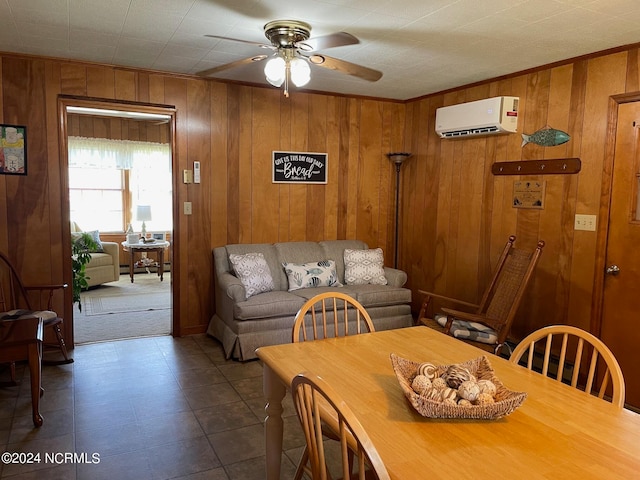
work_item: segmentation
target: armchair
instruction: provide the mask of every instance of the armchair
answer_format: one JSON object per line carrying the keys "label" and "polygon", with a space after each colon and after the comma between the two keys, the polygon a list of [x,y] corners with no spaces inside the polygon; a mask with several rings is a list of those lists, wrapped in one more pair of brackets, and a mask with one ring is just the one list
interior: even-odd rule
{"label": "armchair", "polygon": [[[91,252],[91,261],[85,265],[85,271],[87,282],[89,287],[98,285],[109,282],[118,281],[120,276],[120,264],[119,257],[120,247],[118,243],[112,242],[101,241],[97,231],[89,232],[100,246],[102,251]],[[81,233],[84,231],[72,220],[71,224],[72,240],[74,233]]]}

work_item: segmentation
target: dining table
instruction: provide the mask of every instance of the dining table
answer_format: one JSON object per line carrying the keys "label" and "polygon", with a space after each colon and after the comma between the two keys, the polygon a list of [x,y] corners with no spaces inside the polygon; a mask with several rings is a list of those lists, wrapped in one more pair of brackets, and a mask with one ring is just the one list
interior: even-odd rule
{"label": "dining table", "polygon": [[[320,340],[260,347],[256,353],[263,363],[263,387],[266,400],[266,479],[280,479],[283,436],[282,403],[296,374],[310,371],[326,380],[357,416],[383,461],[392,479],[413,480],[417,478],[442,479],[472,478],[476,480],[502,478],[555,479],[623,479],[640,478],[640,415],[628,409],[620,409],[609,402],[589,394],[425,326],[417,326]],[[393,369],[390,357],[391,353],[412,361],[448,365],[460,363],[486,355],[496,376],[508,390],[527,393],[523,403],[509,415],[490,420],[427,418],[416,411],[405,396]]]}

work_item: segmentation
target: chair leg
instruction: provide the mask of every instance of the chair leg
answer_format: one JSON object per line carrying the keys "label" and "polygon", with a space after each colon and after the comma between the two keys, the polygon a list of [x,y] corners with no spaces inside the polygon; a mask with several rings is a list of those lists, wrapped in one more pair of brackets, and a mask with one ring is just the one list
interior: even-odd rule
{"label": "chair leg", "polygon": [[302,455],[300,459],[295,473],[294,480],[301,480],[306,469],[307,464],[309,460],[308,449],[306,445],[305,446]]}
{"label": "chair leg", "polygon": [[56,336],[60,350],[65,360],[53,361],[55,360],[43,360],[42,363],[46,365],[60,365],[73,363],[74,359],[69,357],[63,335],[59,324],[53,324],[52,327]]}

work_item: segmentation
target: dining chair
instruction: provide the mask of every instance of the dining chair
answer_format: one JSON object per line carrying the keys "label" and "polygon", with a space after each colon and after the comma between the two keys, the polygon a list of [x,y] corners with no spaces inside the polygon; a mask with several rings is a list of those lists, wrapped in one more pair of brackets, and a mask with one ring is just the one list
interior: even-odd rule
{"label": "dining chair", "polygon": [[294,342],[344,336],[375,331],[373,323],[366,309],[355,298],[340,292],[332,291],[319,294],[306,301],[296,314],[292,334],[292,341]]}
{"label": "dining chair", "polygon": [[[316,295],[305,302],[296,315],[292,332],[292,342],[296,342],[344,336],[375,331],[373,323],[366,309],[356,300],[352,297],[340,292],[331,291]],[[308,447],[305,447],[297,468],[294,480],[300,480],[304,472],[310,473]],[[336,434],[329,428],[325,428],[324,433],[327,438],[338,440]],[[351,454],[349,464],[353,463],[353,458]]]}
{"label": "dining chair", "polygon": [[[74,361],[68,354],[62,330],[63,320],[52,308],[54,292],[66,288],[66,284],[30,286],[24,285],[16,268],[5,254],[0,251],[0,313],[0,318],[8,320],[18,320],[22,317],[29,317],[36,316],[42,318],[45,333],[47,329],[53,332],[56,342],[42,345],[46,347],[59,349],[63,358],[59,360],[42,360],[43,364],[55,365],[68,364]],[[12,364],[12,379],[14,379],[14,368]]]}
{"label": "dining chair", "polygon": [[[475,304],[430,292],[419,290],[425,297],[417,321],[498,355],[504,346],[517,312],[534,272],[544,246],[545,241],[539,241],[533,252],[514,247],[516,237],[511,234],[500,256],[492,277],[479,303]],[[433,319],[426,317],[433,298],[447,304],[453,304],[464,310],[459,310],[446,307],[441,308],[442,314],[436,314]]]}
{"label": "dining chair", "polygon": [[[583,389],[587,392],[596,394],[599,398],[604,399],[610,381],[611,383],[611,402],[622,410],[624,406],[625,396],[625,385],[622,371],[615,357],[609,348],[599,339],[590,333],[574,326],[564,325],[555,325],[542,328],[533,332],[524,338],[515,348],[510,357],[512,363],[521,364],[522,357],[527,353],[526,369],[532,370],[536,368],[536,359],[538,364],[542,355],[542,366],[537,365],[537,369],[545,376],[549,376],[549,368],[557,363],[556,380],[570,382],[571,387]],[[588,373],[584,385],[578,385],[579,380],[584,378],[584,372]],[[597,376],[601,377],[600,389],[596,391]],[[570,380],[566,377],[565,369],[572,370]],[[603,375],[598,375],[597,367],[604,367]],[[572,360],[566,359],[569,354]],[[579,375],[582,369],[583,375]]]}
{"label": "dining chair", "polygon": [[[326,480],[329,476],[326,461],[327,457],[323,440],[324,424],[328,422],[333,424],[340,446],[342,479],[356,478],[360,480],[371,478],[386,480],[390,477],[384,464],[370,438],[357,418],[348,406],[324,379],[307,371],[294,377],[291,389],[297,414],[302,426],[307,444],[312,480]],[[352,474],[352,468],[349,459],[349,452],[355,452],[358,462],[357,474]]]}

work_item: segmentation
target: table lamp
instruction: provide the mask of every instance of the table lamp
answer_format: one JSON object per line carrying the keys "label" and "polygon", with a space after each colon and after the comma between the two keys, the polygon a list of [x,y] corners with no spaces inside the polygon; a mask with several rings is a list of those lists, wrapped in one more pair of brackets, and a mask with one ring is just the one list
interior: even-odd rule
{"label": "table lamp", "polygon": [[136,220],[142,221],[142,226],[141,235],[144,239],[146,236],[146,226],[145,222],[152,220],[151,211],[151,207],[148,205],[138,205],[136,211]]}

